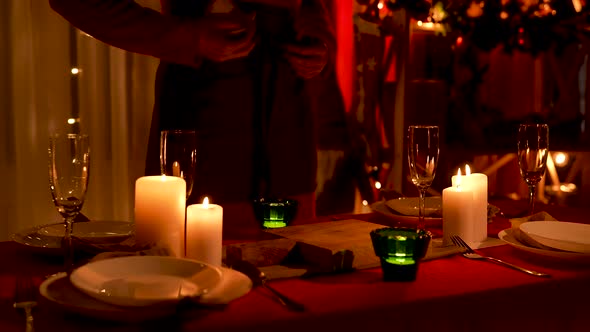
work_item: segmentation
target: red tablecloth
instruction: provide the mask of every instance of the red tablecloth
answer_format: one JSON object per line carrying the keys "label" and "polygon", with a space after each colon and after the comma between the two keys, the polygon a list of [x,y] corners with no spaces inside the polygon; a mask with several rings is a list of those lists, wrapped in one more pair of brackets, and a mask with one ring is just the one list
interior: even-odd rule
{"label": "red tablecloth", "polygon": [[[141,331],[145,330],[166,331],[358,331],[483,331],[588,331],[590,324],[590,267],[551,262],[504,245],[497,247],[484,249],[485,253],[508,260],[516,264],[552,274],[550,279],[538,278],[488,262],[470,260],[457,256],[425,262],[421,264],[416,281],[407,283],[386,283],[381,281],[380,269],[370,269],[343,274],[322,276],[306,279],[291,279],[271,281],[277,289],[307,305],[306,313],[290,313],[277,303],[262,289],[257,288],[231,303],[222,311],[206,310],[192,313],[187,317],[173,317],[160,321],[132,325],[99,321],[67,314],[46,304],[39,305],[35,311],[35,331]],[[15,275],[35,275],[39,283],[42,276],[61,270],[61,262],[44,257],[30,255],[13,242],[2,242],[0,248],[0,332],[24,331],[24,317],[11,307]],[[546,207],[548,212],[563,221],[588,221],[590,210]],[[498,219],[490,227],[490,236],[507,225],[507,220]],[[381,221],[376,215],[364,215],[357,218],[373,221]]]}

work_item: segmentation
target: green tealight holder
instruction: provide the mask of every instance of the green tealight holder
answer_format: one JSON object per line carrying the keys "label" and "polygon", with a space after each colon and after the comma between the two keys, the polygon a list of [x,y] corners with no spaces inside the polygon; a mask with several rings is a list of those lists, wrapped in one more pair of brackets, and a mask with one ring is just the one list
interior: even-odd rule
{"label": "green tealight holder", "polygon": [[271,229],[285,227],[293,220],[297,212],[298,201],[291,199],[266,199],[262,198],[254,201],[253,203],[254,213],[256,218],[261,224],[262,228],[267,229]]}
{"label": "green tealight holder", "polygon": [[416,279],[419,262],[426,254],[430,241],[432,237],[431,233],[425,230],[419,230],[411,228],[401,227],[386,227],[371,231],[370,234],[375,253],[380,259],[384,281],[412,281]]}

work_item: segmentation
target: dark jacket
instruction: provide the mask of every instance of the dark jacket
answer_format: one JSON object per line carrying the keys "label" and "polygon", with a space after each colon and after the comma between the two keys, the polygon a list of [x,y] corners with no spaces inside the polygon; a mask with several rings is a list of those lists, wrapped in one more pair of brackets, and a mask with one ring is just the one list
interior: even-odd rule
{"label": "dark jacket", "polygon": [[[51,7],[78,28],[106,43],[125,50],[158,57],[161,61],[157,75],[155,91],[156,96],[146,163],[146,174],[160,174],[159,157],[159,131],[165,129],[194,129],[198,132],[197,165],[194,188],[189,203],[199,202],[204,194],[217,203],[246,201],[258,196],[286,197],[314,191],[316,170],[316,137],[314,126],[313,86],[322,86],[322,81],[334,75],[324,75],[308,80],[298,78],[288,63],[281,55],[281,44],[294,41],[295,35],[292,26],[292,14],[287,10],[271,6],[249,4],[251,10],[256,10],[258,42],[256,47],[248,57],[219,63],[200,58],[196,41],[199,27],[194,23],[194,18],[205,15],[209,0],[162,0],[162,14],[141,6],[131,0],[50,0]],[[328,24],[328,14],[320,0],[304,0],[303,4],[308,10],[321,13],[325,19],[326,31],[318,31],[317,37],[322,38],[331,50],[335,49],[335,41]],[[333,68],[333,51],[331,61],[326,70]]]}

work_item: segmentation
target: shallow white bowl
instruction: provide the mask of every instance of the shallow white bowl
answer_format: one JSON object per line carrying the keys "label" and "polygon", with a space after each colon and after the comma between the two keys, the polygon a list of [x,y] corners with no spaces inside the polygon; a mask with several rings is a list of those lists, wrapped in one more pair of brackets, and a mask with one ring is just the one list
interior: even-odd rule
{"label": "shallow white bowl", "polygon": [[565,222],[536,221],[524,223],[520,225],[520,230],[533,239],[543,245],[553,248],[566,251],[590,254],[590,225],[578,223]]}
{"label": "shallow white bowl", "polygon": [[[158,319],[177,314],[179,310],[178,305],[160,306],[162,305],[135,307],[113,305],[96,299],[85,294],[72,285],[65,273],[60,273],[46,279],[41,285],[39,290],[42,300],[49,305],[68,312],[103,320],[122,322],[140,322]],[[190,309],[200,310],[201,306],[215,305],[224,305],[247,294],[252,289],[252,282],[248,277],[238,271],[221,267],[222,273],[222,281],[209,292],[200,297],[194,306],[182,307],[182,309]]]}
{"label": "shallow white bowl", "polygon": [[587,266],[590,262],[590,254],[586,254],[552,249],[551,250],[538,248],[529,246],[526,244],[519,241],[515,235],[515,229],[509,228],[499,232],[498,238],[518,250],[529,253],[552,262],[568,263]]}
{"label": "shallow white bowl", "polygon": [[220,282],[222,275],[220,268],[199,261],[161,256],[130,256],[101,260],[87,264],[74,270],[70,276],[71,283],[78,289],[92,297],[104,302],[121,306],[147,306],[157,304],[164,304],[175,303],[187,297],[197,299],[211,290]]}

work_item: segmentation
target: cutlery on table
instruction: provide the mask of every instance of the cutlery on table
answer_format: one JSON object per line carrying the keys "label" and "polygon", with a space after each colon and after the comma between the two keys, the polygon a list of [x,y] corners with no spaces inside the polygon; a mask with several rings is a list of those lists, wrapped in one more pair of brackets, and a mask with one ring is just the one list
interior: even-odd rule
{"label": "cutlery on table", "polygon": [[255,286],[261,286],[265,288],[270,291],[281,304],[290,310],[298,312],[306,311],[304,305],[293,300],[278,291],[266,283],[267,279],[266,275],[252,263],[245,261],[237,261],[232,264],[231,268],[235,270],[243,273],[250,278]]}
{"label": "cutlery on table", "polygon": [[511,268],[534,276],[541,277],[550,277],[550,275],[545,273],[535,271],[524,268],[502,260],[493,257],[482,255],[477,253],[460,237],[456,235],[452,235],[451,238],[452,241],[455,245],[466,249],[466,251],[461,255],[469,259],[477,259],[486,260],[501,264]]}
{"label": "cutlery on table", "polygon": [[25,313],[26,321],[26,332],[34,332],[33,321],[33,317],[32,310],[37,304],[36,298],[37,294],[37,289],[34,284],[32,278],[28,277],[17,277],[16,282],[16,286],[13,307],[17,309],[23,309]]}

